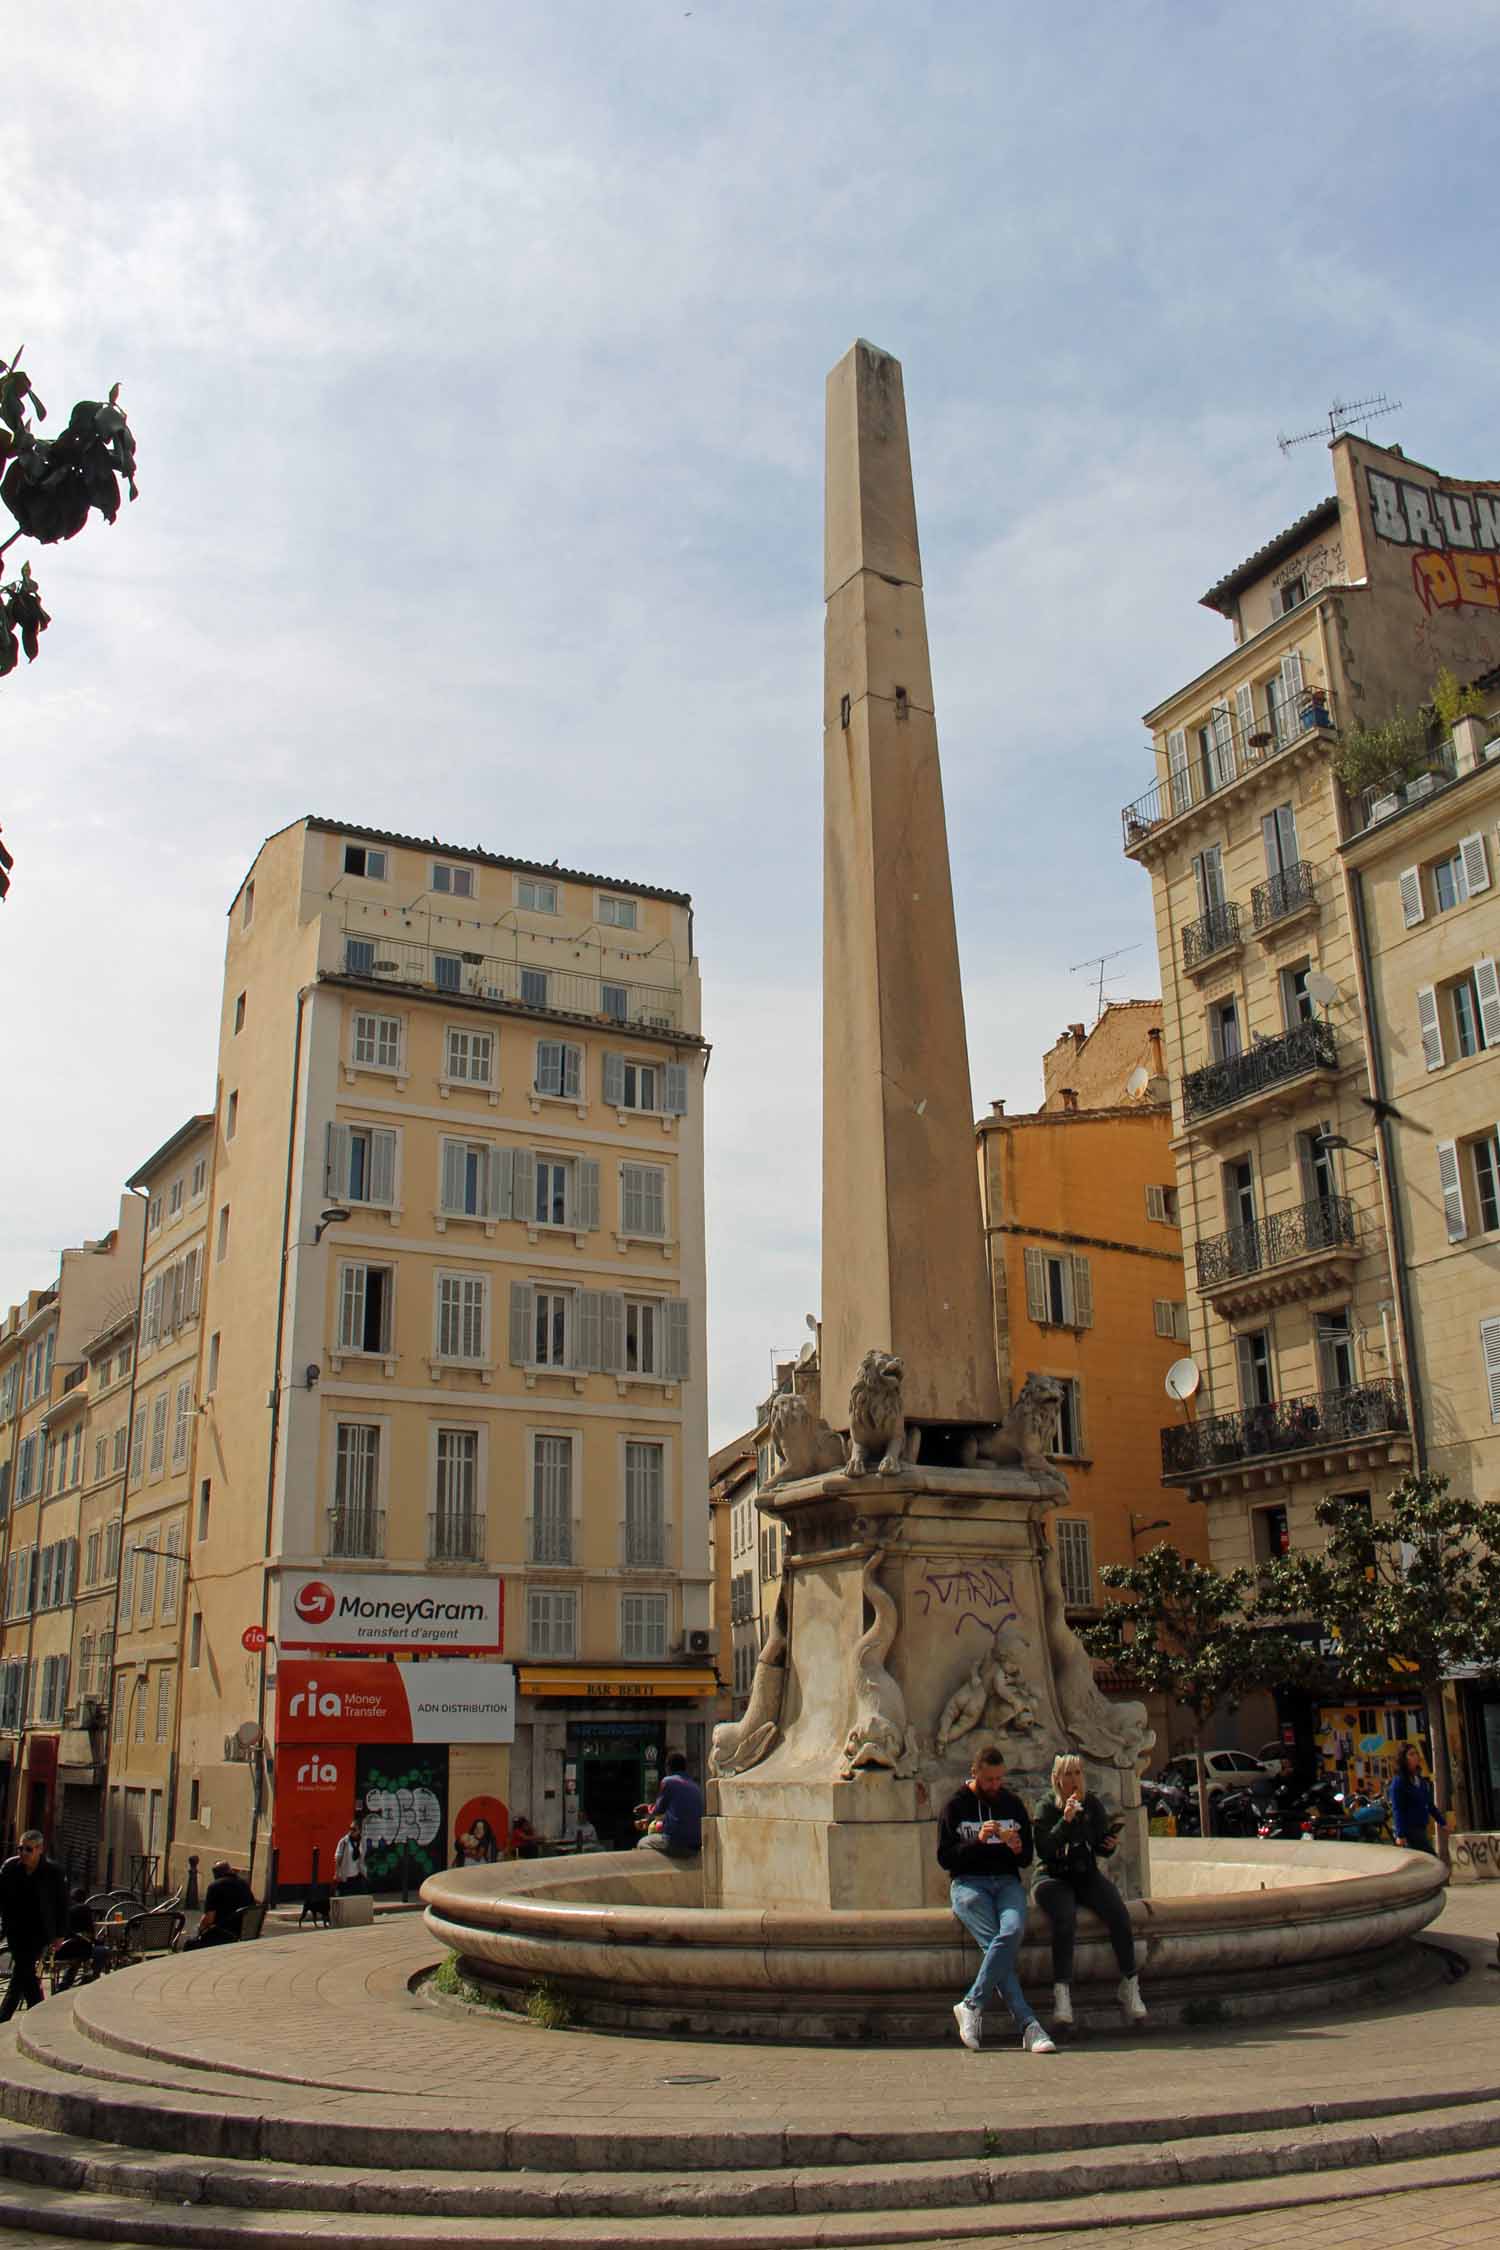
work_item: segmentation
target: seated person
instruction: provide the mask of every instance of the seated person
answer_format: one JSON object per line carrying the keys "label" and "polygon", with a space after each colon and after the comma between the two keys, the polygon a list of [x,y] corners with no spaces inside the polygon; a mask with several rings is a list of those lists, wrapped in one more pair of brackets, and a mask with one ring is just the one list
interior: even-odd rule
{"label": "seated person", "polygon": [[510,1834],[510,1846],[518,1858],[535,1858],[538,1854],[540,1839],[536,1831],[525,1815],[517,1815],[511,1823]]}
{"label": "seated person", "polygon": [[243,1913],[256,1903],[250,1884],[225,1859],[213,1865],[212,1878],[205,1895],[204,1908],[197,1934],[185,1944],[185,1950],[239,1941]]}
{"label": "seated person", "polygon": [[667,1757],[664,1777],[656,1800],[637,1814],[636,1826],[643,1830],[637,1848],[655,1850],[674,1857],[696,1856],[701,1847],[702,1791],[687,1771],[687,1758],[682,1751],[672,1751]]}
{"label": "seated person", "polygon": [[1078,1908],[1085,1905],[1105,1926],[1121,1975],[1117,1997],[1127,2024],[1144,2022],[1147,2012],[1140,1994],[1129,1908],[1097,1862],[1114,1854],[1117,1831],[1100,1799],[1086,1790],[1082,1762],[1076,1755],[1062,1754],[1053,1761],[1050,1791],[1038,1806],[1034,1817],[1035,1851],[1042,1870],[1033,1894],[1051,1921],[1055,2021],[1065,2026],[1074,2023],[1071,1989]]}

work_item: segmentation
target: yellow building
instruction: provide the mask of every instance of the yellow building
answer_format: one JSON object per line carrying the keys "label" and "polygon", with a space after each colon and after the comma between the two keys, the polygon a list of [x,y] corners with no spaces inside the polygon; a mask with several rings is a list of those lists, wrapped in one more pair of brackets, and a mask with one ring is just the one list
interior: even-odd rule
{"label": "yellow building", "polygon": [[135,1884],[144,1859],[146,1881],[158,1883],[165,1870],[169,1840],[184,1583],[198,1422],[201,1319],[210,1236],[214,1119],[204,1114],[190,1118],[131,1178],[127,1185],[145,1200],[146,1226],[134,1392],[120,1528],[117,1611],[113,1623],[107,1853],[114,1878]]}
{"label": "yellow building", "polygon": [[[679,893],[308,819],[268,840],[231,906],[226,956],[186,1653],[182,1680],[176,1852],[222,1849],[263,1876],[273,1837],[284,1880],[306,1880],[316,1848],[322,1874],[357,1797],[373,1809],[389,1879],[451,1857],[454,1826],[525,1812],[544,1834],[562,1834],[584,1813],[602,1834],[629,1838],[631,1811],[677,1746],[701,1769],[716,1677],[708,1523],[700,1009],[690,901]],[[391,1747],[311,1724],[312,1674],[356,1652],[505,1656],[518,1666],[514,1743],[463,1737]]]}
{"label": "yellow building", "polygon": [[87,1405],[84,1440],[84,1480],[80,1496],[68,1709],[60,1744],[60,1777],[65,1785],[66,1834],[58,1840],[68,1872],[90,1890],[111,1874],[105,1840],[106,1782],[120,1540],[137,1322],[134,1305],[108,1322],[85,1346]]}

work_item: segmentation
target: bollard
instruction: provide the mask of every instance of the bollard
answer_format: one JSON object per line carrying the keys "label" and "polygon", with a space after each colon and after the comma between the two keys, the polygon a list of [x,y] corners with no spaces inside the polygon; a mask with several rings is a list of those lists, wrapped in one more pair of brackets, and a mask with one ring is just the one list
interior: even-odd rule
{"label": "bollard", "polygon": [[188,1856],[187,1867],[188,1871],[183,1903],[184,1909],[190,1911],[198,1909],[200,1904],[198,1869],[199,1865],[199,1856],[194,1854]]}
{"label": "bollard", "polygon": [[[273,1847],[269,1859],[266,1905],[273,1908],[279,1901],[279,1847]],[[315,1850],[314,1855],[314,1865],[315,1869],[317,1855]]]}

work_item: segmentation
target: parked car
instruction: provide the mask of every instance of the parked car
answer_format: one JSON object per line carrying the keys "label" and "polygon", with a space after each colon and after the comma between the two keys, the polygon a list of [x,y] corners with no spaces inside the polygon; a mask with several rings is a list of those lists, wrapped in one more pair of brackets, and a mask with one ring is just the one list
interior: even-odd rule
{"label": "parked car", "polygon": [[[1203,1754],[1207,1792],[1211,1797],[1225,1790],[1254,1788],[1278,1778],[1279,1766],[1250,1753],[1237,1750],[1209,1750]],[[1196,1795],[1198,1784],[1198,1753],[1176,1752],[1159,1777],[1164,1782],[1172,1783]]]}

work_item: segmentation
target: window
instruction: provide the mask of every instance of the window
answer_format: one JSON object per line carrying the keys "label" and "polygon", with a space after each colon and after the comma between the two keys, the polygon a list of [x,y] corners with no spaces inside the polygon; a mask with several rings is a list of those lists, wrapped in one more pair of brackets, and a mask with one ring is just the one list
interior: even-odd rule
{"label": "window", "polygon": [[242,990],[237,996],[234,1004],[233,1025],[233,1034],[238,1035],[244,1026],[246,1014],[246,993]]}
{"label": "window", "polygon": [[1082,1328],[1093,1325],[1091,1272],[1088,1258],[1074,1255],[1052,1255],[1028,1246],[1024,1253],[1028,1316],[1034,1323]]}
{"label": "window", "polygon": [[1081,1385],[1076,1378],[1059,1378],[1059,1385],[1063,1395],[1059,1414],[1056,1451],[1060,1457],[1082,1458],[1084,1454],[1084,1431],[1081,1396]]}
{"label": "window", "polygon": [[1228,704],[1220,702],[1212,707],[1208,723],[1198,728],[1199,760],[1205,794],[1212,794],[1234,778],[1234,762],[1232,728]]}
{"label": "window", "polygon": [[437,1282],[436,1355],[439,1359],[475,1363],[486,1361],[488,1340],[488,1278],[460,1273],[440,1273]]}
{"label": "window", "polygon": [[433,957],[433,982],[440,991],[454,993],[462,990],[462,978],[463,962],[460,954],[434,951]]}
{"label": "window", "polygon": [[555,883],[521,876],[517,882],[517,905],[521,910],[538,913],[553,914],[558,913],[558,888]]}
{"label": "window", "polygon": [[[1445,1003],[1458,1057],[1466,1058],[1500,1044],[1500,970],[1494,957],[1483,958],[1456,980],[1440,988],[1440,997]],[[1417,993],[1418,1019],[1428,1071],[1440,1066],[1443,1058],[1440,1009],[1431,987],[1423,987]]]}
{"label": "window", "polygon": [[478,1477],[479,1433],[473,1429],[441,1428],[437,1433],[435,1499],[431,1556],[438,1561],[475,1561],[483,1559],[482,1520],[478,1505]]}
{"label": "window", "polygon": [[1299,574],[1284,582],[1279,591],[1279,608],[1281,614],[1285,614],[1304,602],[1307,598],[1305,579],[1303,575]]}
{"label": "window", "polygon": [[17,1462],[15,1482],[15,1498],[18,1503],[28,1499],[35,1488],[37,1465],[38,1436],[34,1433],[22,1439],[17,1450]]}
{"label": "window", "polygon": [[133,1359],[133,1348],[132,1344],[126,1344],[119,1352],[116,1363],[116,1375],[121,1378],[130,1371]]}
{"label": "window", "polygon": [[445,1139],[441,1143],[440,1209],[445,1215],[493,1220],[501,1216],[501,1151],[489,1142]]}
{"label": "window", "polygon": [[209,1340],[207,1367],[206,1393],[211,1394],[217,1388],[220,1360],[220,1332],[214,1332]]}
{"label": "window", "polygon": [[204,1478],[200,1484],[198,1515],[196,1536],[200,1541],[207,1537],[209,1528],[211,1501],[211,1480]]}
{"label": "window", "polygon": [[622,1025],[627,1022],[629,1011],[629,990],[625,985],[602,980],[601,985],[601,1013],[611,1020]]}
{"label": "window", "polygon": [[562,1227],[570,1224],[573,1169],[571,1161],[538,1156],[535,1165],[535,1197],[533,1214],[537,1224]]}
{"label": "window", "polygon": [[1158,1337],[1185,1343],[1189,1339],[1187,1306],[1185,1302],[1166,1300],[1156,1300],[1154,1304],[1155,1332]]}
{"label": "window", "polygon": [[569,1363],[568,1342],[571,1311],[571,1291],[540,1289],[535,1290],[535,1311],[533,1363],[538,1366],[566,1367]]}
{"label": "window", "polygon": [[1065,1605],[1070,1608],[1094,1607],[1095,1595],[1091,1523],[1085,1518],[1056,1517],[1055,1522],[1058,1563]]}
{"label": "window", "polygon": [[397,1148],[397,1133],[391,1128],[329,1125],[325,1186],[329,1195],[352,1202],[381,1207],[394,1207]]}
{"label": "window", "polygon": [[153,1477],[159,1476],[164,1470],[168,1405],[167,1394],[163,1390],[152,1402],[149,1473]]}
{"label": "window", "polygon": [[14,1412],[18,1381],[18,1363],[14,1360],[6,1367],[3,1377],[0,1377],[0,1419],[9,1420]]}
{"label": "window", "polygon": [[1488,1394],[1488,1402],[1492,1423],[1500,1425],[1500,1317],[1492,1317],[1480,1321],[1480,1347]]}
{"label": "window", "polygon": [[378,1424],[340,1422],[336,1427],[333,1525],[331,1529],[330,1548],[336,1555],[373,1556],[380,1552],[378,1509],[381,1431]]}
{"label": "window", "polygon": [[119,1520],[115,1519],[106,1526],[104,1545],[103,1571],[106,1581],[118,1577],[120,1556],[121,1528]]}
{"label": "window", "polygon": [[[224,1132],[226,1142],[234,1140],[237,1130],[239,1094],[236,1088],[227,1095]],[[174,1190],[180,1196],[180,1181]]]}
{"label": "window", "polygon": [[376,951],[373,940],[346,935],[344,968],[347,974],[361,976],[373,976]]}
{"label": "window", "polygon": [[216,1242],[216,1262],[222,1262],[227,1253],[229,1238],[230,1210],[227,1203],[219,1209]]}
{"label": "window", "polygon": [[1468,892],[1464,861],[1461,853],[1455,852],[1451,857],[1434,863],[1430,871],[1433,885],[1434,909],[1438,913],[1452,910],[1466,901]]}
{"label": "window", "polygon": [[155,1538],[144,1541],[137,1551],[138,1564],[137,1583],[138,1625],[144,1630],[154,1619],[159,1554]]}
{"label": "window", "polygon": [[42,1659],[40,1671],[40,1685],[36,1717],[42,1724],[56,1724],[61,1718],[66,1705],[67,1682],[69,1663],[68,1656],[55,1656]]}
{"label": "window", "polygon": [[353,1016],[351,1054],[355,1067],[394,1071],[400,1068],[402,1041],[402,1019],[396,1016],[358,1010]]}
{"label": "window", "polygon": [[1282,968],[1280,975],[1283,1019],[1288,1030],[1315,1017],[1316,1009],[1308,984],[1310,964],[1306,961]]}
{"label": "window", "polygon": [[598,920],[601,925],[630,930],[636,929],[638,920],[637,901],[633,898],[614,894],[600,893],[598,900]]}
{"label": "window", "polygon": [[191,1822],[197,1823],[200,1817],[201,1801],[201,1784],[198,1777],[194,1777],[190,1780],[188,1817]]}
{"label": "window", "polygon": [[535,1093],[578,1103],[582,1098],[583,1072],[583,1049],[576,1044],[541,1039],[537,1044],[535,1082]]}
{"label": "window", "polygon": [[577,1596],[575,1590],[530,1587],[527,1596],[528,1652],[534,1658],[572,1659],[576,1653],[577,1627]]}
{"label": "window", "polygon": [[202,1658],[203,1621],[201,1611],[194,1611],[190,1621],[189,1644],[189,1667],[195,1669],[200,1667]]}
{"label": "window", "polygon": [[341,1265],[337,1335],[337,1350],[389,1356],[392,1352],[394,1267],[357,1262]]}
{"label": "window", "polygon": [[186,1461],[188,1452],[191,1414],[191,1385],[189,1380],[182,1379],[176,1388],[172,1446],[172,1463],[174,1468],[181,1467]]}
{"label": "window", "polygon": [[573,1559],[572,1483],[573,1471],[573,1439],[567,1435],[538,1435],[533,1438],[533,1462],[531,1560],[535,1563],[556,1566],[570,1566]]}
{"label": "window", "polygon": [[1261,1330],[1240,1335],[1236,1340],[1236,1347],[1242,1403],[1246,1408],[1271,1404],[1274,1394],[1268,1332]]}
{"label": "window", "polygon": [[166,1531],[164,1543],[165,1551],[162,1568],[161,1618],[165,1621],[175,1621],[179,1604],[182,1570],[183,1524],[175,1521]]}
{"label": "window", "polygon": [[128,1428],[123,1422],[114,1432],[113,1437],[111,1466],[112,1472],[118,1473],[125,1466],[128,1443]]}
{"label": "window", "polygon": [[159,1743],[165,1742],[169,1735],[174,1675],[171,1667],[163,1667],[158,1671],[155,1722],[155,1740]]}
{"label": "window", "polygon": [[184,1196],[184,1179],[180,1176],[170,1184],[168,1200],[168,1217],[175,1217],[181,1212]]}
{"label": "window", "polygon": [[388,872],[388,853],[384,850],[346,843],[343,856],[343,874],[384,881]]}
{"label": "window", "polygon": [[627,1297],[625,1303],[624,1367],[627,1373],[654,1375],[662,1373],[660,1349],[661,1307],[658,1300]]}
{"label": "window", "polygon": [[1148,1220],[1175,1226],[1179,1224],[1178,1192],[1175,1186],[1147,1186],[1145,1191]]}
{"label": "window", "polygon": [[523,1006],[545,1010],[548,1005],[548,972],[534,967],[522,967],[520,971],[520,999]]}
{"label": "window", "polygon": [[1222,851],[1218,843],[1205,847],[1203,852],[1194,856],[1193,863],[1199,916],[1211,916],[1226,903],[1222,867]]}
{"label": "window", "polygon": [[451,1081],[491,1086],[494,1075],[495,1038],[491,1032],[476,1032],[450,1026],[445,1033],[444,1076]]}
{"label": "window", "polygon": [[663,1593],[626,1593],[621,1596],[621,1656],[627,1660],[647,1660],[664,1658],[667,1652],[667,1596]]}
{"label": "window", "polygon": [[664,1447],[658,1443],[627,1441],[625,1447],[625,1563],[632,1568],[665,1568]]}
{"label": "window", "polygon": [[253,921],[255,888],[253,880],[246,883],[242,897],[242,929],[248,929]]}
{"label": "window", "polygon": [[87,1588],[98,1584],[102,1548],[102,1532],[96,1529],[88,1537],[85,1549],[84,1583]]}
{"label": "window", "polygon": [[430,887],[432,892],[472,899],[475,895],[475,872],[472,867],[444,862],[433,862]]}
{"label": "window", "polygon": [[1287,1508],[1283,1504],[1252,1509],[1252,1545],[1255,1559],[1259,1564],[1276,1560],[1290,1553],[1291,1546]]}
{"label": "window", "polygon": [[1215,1061],[1235,1060],[1242,1052],[1236,1002],[1232,998],[1218,1003],[1209,1012],[1209,1034],[1211,1053]]}
{"label": "window", "polygon": [[1474,1140],[1466,1144],[1472,1174],[1478,1219],[1478,1232],[1489,1233],[1500,1230],[1500,1132]]}
{"label": "window", "polygon": [[664,1238],[667,1232],[666,1209],[666,1173],[664,1167],[627,1163],[620,1167],[620,1229],[621,1233],[655,1239]]}
{"label": "window", "polygon": [[615,1108],[673,1115],[685,1115],[687,1074],[684,1066],[642,1061],[620,1054],[606,1051],[603,1060],[603,1098],[606,1104]]}

